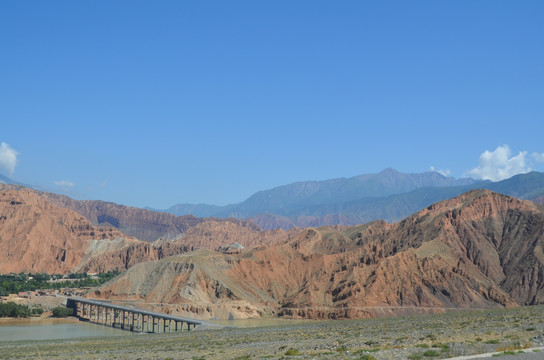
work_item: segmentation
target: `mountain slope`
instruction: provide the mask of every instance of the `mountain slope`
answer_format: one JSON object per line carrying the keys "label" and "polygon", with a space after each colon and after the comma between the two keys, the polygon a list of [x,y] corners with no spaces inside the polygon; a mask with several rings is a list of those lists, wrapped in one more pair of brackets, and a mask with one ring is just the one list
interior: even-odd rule
{"label": "mountain slope", "polygon": [[[330,227],[303,230],[287,241],[273,246],[245,249],[238,254],[224,255],[216,253],[186,254],[132,267],[122,276],[101,288],[96,295],[111,298],[169,303],[172,311],[193,311],[205,316],[226,315],[244,317],[259,314],[272,314],[316,318],[347,318],[406,313],[416,308],[420,311],[438,311],[450,307],[479,308],[544,303],[544,281],[541,275],[544,271],[544,209],[538,205],[485,190],[474,190],[456,198],[435,204],[393,225],[380,221],[353,227]],[[176,291],[171,292],[147,279],[147,273],[152,273]]]}
{"label": "mountain slope", "polygon": [[0,191],[0,272],[46,272],[51,273],[86,272],[102,272],[112,270],[123,271],[136,264],[183,253],[199,248],[228,249],[234,243],[241,244],[234,247],[257,246],[286,241],[294,232],[287,232],[280,230],[265,232],[250,222],[204,220],[189,228],[175,240],[161,239],[152,243],[129,238],[113,227],[96,227],[81,215],[72,210],[57,206],[46,200],[42,195],[30,189],[7,187]]}
{"label": "mountain slope", "polygon": [[94,239],[113,239],[123,237],[122,233],[112,228],[95,227],[82,216],[72,211],[54,206],[37,195],[34,191],[27,189],[7,190],[0,191],[0,273],[25,271],[55,273],[64,273],[68,272],[81,261],[90,242]]}
{"label": "mountain slope", "polygon": [[[190,215],[182,216],[175,216],[171,214],[146,210],[138,208],[119,205],[114,203],[95,200],[75,200],[63,195],[45,192],[38,193],[53,204],[76,211],[97,226],[107,226],[114,227],[126,234],[145,241],[154,241],[160,238],[174,239],[178,237],[191,227],[203,222],[207,220]],[[208,219],[209,221],[224,222],[231,222],[243,224],[248,222],[234,219]]]}

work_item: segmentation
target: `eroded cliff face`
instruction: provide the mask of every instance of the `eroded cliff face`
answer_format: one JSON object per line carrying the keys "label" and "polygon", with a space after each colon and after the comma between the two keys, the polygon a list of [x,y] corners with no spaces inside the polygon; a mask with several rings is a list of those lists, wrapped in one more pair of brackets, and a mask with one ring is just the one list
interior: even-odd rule
{"label": "eroded cliff face", "polygon": [[[436,204],[396,224],[378,222],[352,227],[329,227],[303,230],[274,245],[244,249],[240,253],[228,255],[211,252],[177,256],[132,267],[122,277],[100,289],[94,296],[158,303],[174,312],[192,311],[199,317],[221,316],[242,317],[270,314],[315,318],[348,318],[427,311],[441,311],[448,308],[487,308],[544,302],[542,274],[544,261],[542,247],[544,239],[544,212],[538,205],[483,190],[475,190],[454,199]],[[149,273],[161,280],[162,285],[149,279]]]}
{"label": "eroded cliff face", "polygon": [[125,236],[116,229],[99,227],[94,226],[82,216],[72,211],[55,207],[28,189],[0,191],[0,273],[25,271],[32,272],[67,273],[79,263],[83,257],[90,241],[94,239],[113,239]]}

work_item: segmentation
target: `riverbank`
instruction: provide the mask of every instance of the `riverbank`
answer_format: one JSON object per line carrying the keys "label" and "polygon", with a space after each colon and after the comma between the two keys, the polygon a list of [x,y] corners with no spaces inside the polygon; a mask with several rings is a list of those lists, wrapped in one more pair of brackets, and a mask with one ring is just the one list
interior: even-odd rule
{"label": "riverbank", "polygon": [[430,315],[361,320],[327,321],[315,321],[299,323],[284,322],[273,326],[193,331],[173,334],[136,334],[124,337],[118,329],[115,336],[70,340],[39,341],[28,343],[10,341],[1,343],[0,358],[5,359],[87,359],[91,358],[126,359],[280,359],[284,358],[303,359],[365,359],[400,359],[412,359],[447,358],[500,351],[513,351],[524,348],[544,346],[544,305],[496,310],[468,311]]}
{"label": "riverbank", "polygon": [[76,323],[80,321],[76,317],[56,318],[45,315],[43,315],[39,317],[15,318],[10,317],[0,318],[0,326],[11,325],[31,324],[52,323]]}

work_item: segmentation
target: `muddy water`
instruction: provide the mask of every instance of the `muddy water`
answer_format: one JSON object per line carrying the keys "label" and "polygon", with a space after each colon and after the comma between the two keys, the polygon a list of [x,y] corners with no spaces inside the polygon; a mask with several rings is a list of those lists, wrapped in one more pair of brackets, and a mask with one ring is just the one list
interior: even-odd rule
{"label": "muddy water", "polygon": [[86,323],[77,320],[61,319],[12,319],[14,320],[0,319],[0,342],[5,341],[15,341],[22,340],[26,341],[37,340],[68,339],[75,338],[94,337],[132,335],[133,333],[100,325]]}

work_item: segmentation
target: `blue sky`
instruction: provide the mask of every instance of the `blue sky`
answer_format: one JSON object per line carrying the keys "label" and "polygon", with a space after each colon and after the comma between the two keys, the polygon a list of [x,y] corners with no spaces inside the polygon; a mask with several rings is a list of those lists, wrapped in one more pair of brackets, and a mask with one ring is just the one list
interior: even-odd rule
{"label": "blue sky", "polygon": [[179,202],[223,204],[241,201],[257,191],[297,181],[318,180],[378,172],[389,166],[407,173],[426,172],[432,167],[455,177],[468,176],[497,179],[531,169],[544,172],[544,45],[544,2],[534,1],[432,1],[2,1],[0,7],[0,171],[16,180],[80,198],[99,199],[130,205],[165,208]]}

